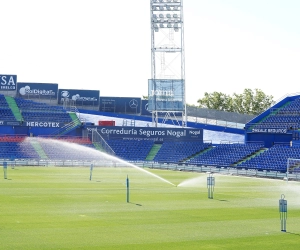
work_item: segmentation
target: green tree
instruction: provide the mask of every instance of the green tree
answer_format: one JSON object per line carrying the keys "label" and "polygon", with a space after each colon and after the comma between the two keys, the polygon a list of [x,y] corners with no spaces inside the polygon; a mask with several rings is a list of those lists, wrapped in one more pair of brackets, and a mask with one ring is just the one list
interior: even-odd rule
{"label": "green tree", "polygon": [[199,107],[204,108],[214,109],[224,111],[241,113],[242,114],[257,115],[261,113],[275,103],[273,100],[273,96],[269,96],[265,94],[262,90],[258,89],[253,90],[249,89],[245,89],[243,93],[241,94],[234,93],[233,96],[229,96],[220,92],[207,93],[206,91],[204,94],[204,98],[198,100]]}
{"label": "green tree", "polygon": [[210,93],[205,92],[204,94],[204,98],[198,100],[199,106],[200,108],[217,109],[215,110],[228,111],[230,108],[231,102],[231,98],[230,96],[220,92],[216,92]]}

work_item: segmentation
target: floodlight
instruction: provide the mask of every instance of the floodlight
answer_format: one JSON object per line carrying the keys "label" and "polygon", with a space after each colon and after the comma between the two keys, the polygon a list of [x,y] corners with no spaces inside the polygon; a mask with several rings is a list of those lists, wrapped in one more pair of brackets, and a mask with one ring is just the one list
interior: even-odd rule
{"label": "floodlight", "polygon": [[159,10],[163,11],[165,9],[163,8],[165,7],[161,6],[160,5]]}
{"label": "floodlight", "polygon": [[164,18],[164,15],[163,14],[159,14],[159,18]]}
{"label": "floodlight", "polygon": [[178,18],[178,15],[177,14],[173,14],[174,19],[175,18]]}
{"label": "floodlight", "polygon": [[172,28],[172,24],[168,23],[167,26],[168,28]]}
{"label": "floodlight", "polygon": [[178,10],[178,6],[174,6],[173,10],[176,10],[174,11]]}
{"label": "floodlight", "polygon": [[155,14],[153,14],[153,18],[156,19],[157,19],[157,15]]}
{"label": "floodlight", "polygon": [[169,19],[172,17],[170,16],[172,15],[168,14],[165,16]]}
{"label": "floodlight", "polygon": [[160,28],[164,28],[164,24],[162,23],[160,23]]}

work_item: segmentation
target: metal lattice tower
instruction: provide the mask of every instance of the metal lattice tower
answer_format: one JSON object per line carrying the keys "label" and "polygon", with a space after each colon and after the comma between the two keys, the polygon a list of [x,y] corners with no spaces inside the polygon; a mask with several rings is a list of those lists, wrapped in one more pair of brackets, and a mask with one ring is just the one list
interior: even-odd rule
{"label": "metal lattice tower", "polygon": [[[152,101],[152,121],[155,126],[157,126],[159,114],[164,116],[164,122],[169,119],[176,121],[177,125],[186,126],[186,114],[185,79],[185,62],[184,39],[183,3],[183,0],[150,0],[151,34],[151,76],[152,86],[156,86],[156,80],[167,84],[161,84],[156,91],[148,89],[148,95],[151,90],[152,93],[159,93],[161,98],[165,98],[165,102],[172,101],[166,104],[158,104],[157,100],[163,100],[156,97]],[[162,92],[166,93],[171,92],[173,100],[168,97],[161,95]],[[179,91],[175,89],[173,88],[180,88]],[[176,84],[171,83],[176,80]],[[174,100],[179,100],[176,104]],[[172,109],[172,105],[177,107]]]}

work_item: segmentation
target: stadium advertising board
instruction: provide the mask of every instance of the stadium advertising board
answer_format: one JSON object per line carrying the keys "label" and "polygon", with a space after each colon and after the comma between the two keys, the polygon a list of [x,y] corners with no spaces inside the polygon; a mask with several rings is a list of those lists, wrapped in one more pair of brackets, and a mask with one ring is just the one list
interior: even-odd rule
{"label": "stadium advertising board", "polygon": [[64,126],[65,125],[64,123],[54,122],[50,122],[46,121],[48,122],[36,121],[30,121],[22,123],[26,126],[31,127],[35,127],[52,128],[59,128]]}
{"label": "stadium advertising board", "polygon": [[118,126],[113,127],[97,127],[98,133],[105,139],[112,139],[135,140],[151,140],[155,141],[160,142],[171,140],[188,141],[186,140],[193,141],[199,141],[203,142],[203,129],[198,129],[176,128],[168,128],[146,127],[132,127],[124,126],[126,127]]}
{"label": "stadium advertising board", "polygon": [[4,75],[0,74],[0,92],[1,90],[8,91],[12,91],[16,90],[17,82],[17,75]]}
{"label": "stadium advertising board", "polygon": [[139,114],[141,111],[141,98],[129,97],[100,97],[100,100],[99,111],[106,112],[118,113],[131,114]]}
{"label": "stadium advertising board", "polygon": [[176,80],[177,79],[148,79],[148,111],[184,111],[185,95],[184,84],[184,80],[180,79]]}
{"label": "stadium advertising board", "polygon": [[38,121],[26,121],[22,122],[14,121],[0,121],[0,126],[23,126],[32,127],[49,128],[59,128],[64,126],[66,124],[57,122],[52,122],[46,121],[48,122]]}
{"label": "stadium advertising board", "polygon": [[270,128],[260,129],[254,129],[256,128],[252,129],[252,132],[259,133],[279,133],[283,134],[287,133],[287,129]]}
{"label": "stadium advertising board", "polygon": [[18,82],[17,85],[17,96],[23,98],[30,98],[49,99],[57,99],[58,88],[58,84],[52,83],[32,83]]}
{"label": "stadium advertising board", "polygon": [[141,115],[147,116],[151,115],[151,112],[149,112],[148,107],[148,100],[141,100]]}
{"label": "stadium advertising board", "polygon": [[16,121],[0,121],[0,126],[16,126],[20,125],[20,122]]}
{"label": "stadium advertising board", "polygon": [[87,106],[98,106],[99,104],[99,99],[100,91],[98,90],[87,90],[67,89],[59,89],[58,100],[58,104],[64,104],[64,102],[68,102],[73,101],[78,105]]}
{"label": "stadium advertising board", "polygon": [[[148,100],[141,100],[141,115],[144,116],[151,116],[152,114],[148,109]],[[174,112],[174,113],[176,116],[180,116],[182,114],[179,112]],[[162,112],[158,112],[159,115],[163,116],[165,114]]]}

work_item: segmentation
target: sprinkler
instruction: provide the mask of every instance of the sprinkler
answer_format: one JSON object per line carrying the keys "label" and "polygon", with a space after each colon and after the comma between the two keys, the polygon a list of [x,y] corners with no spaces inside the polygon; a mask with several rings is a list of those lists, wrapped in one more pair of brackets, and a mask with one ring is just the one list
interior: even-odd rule
{"label": "sprinkler", "polygon": [[7,162],[3,162],[3,167],[4,175],[4,179],[7,179]]}
{"label": "sprinkler", "polygon": [[208,193],[208,197],[209,199],[213,199],[213,194],[215,182],[215,178],[212,176],[213,174],[209,172],[208,171],[209,176],[207,178],[207,183]]}
{"label": "sprinkler", "polygon": [[126,182],[127,194],[127,203],[129,203],[129,179],[127,174]]}
{"label": "sprinkler", "polygon": [[284,199],[285,197],[284,193],[283,195],[282,193],[281,198],[279,201],[279,208],[281,224],[281,230],[282,232],[286,232],[286,228],[287,212],[287,200]]}

